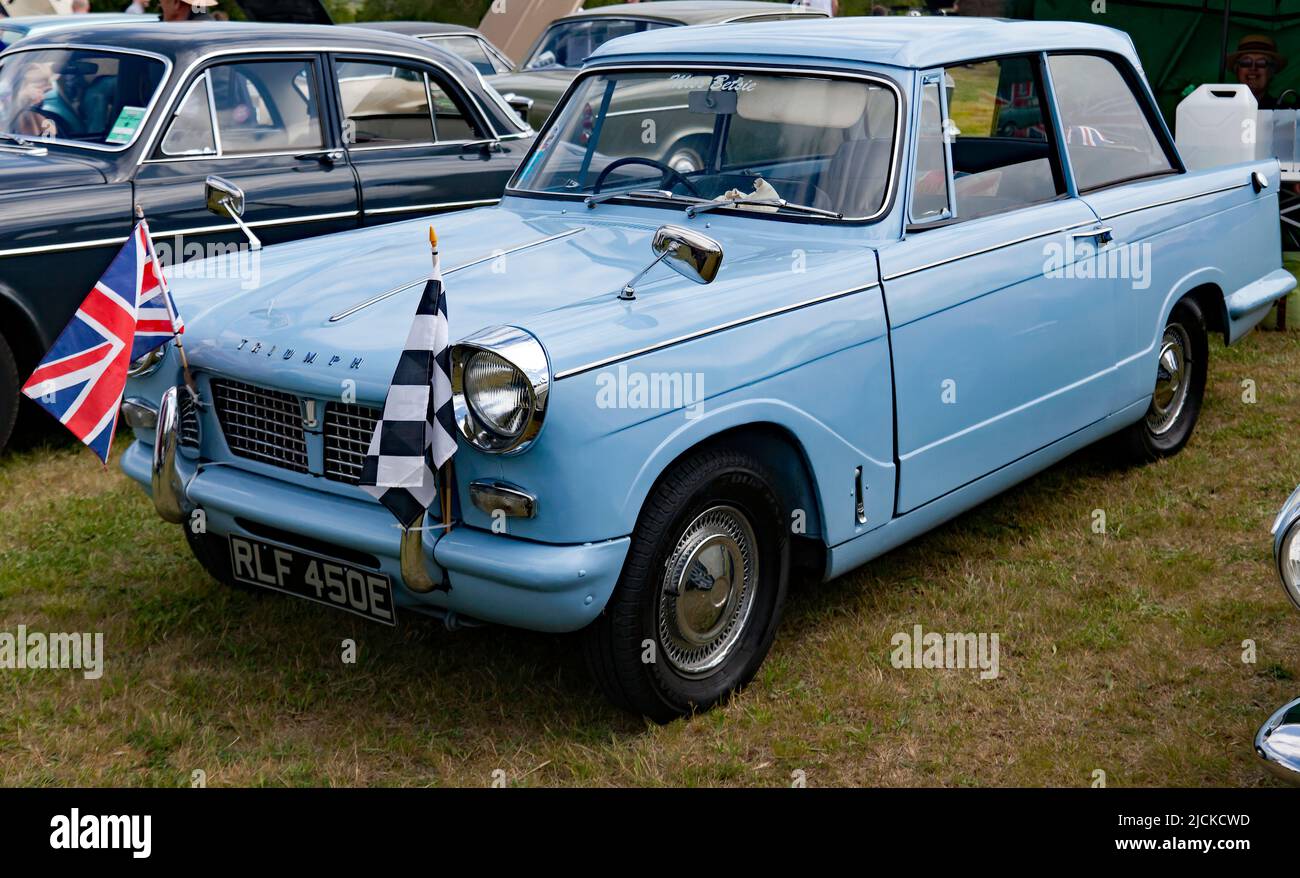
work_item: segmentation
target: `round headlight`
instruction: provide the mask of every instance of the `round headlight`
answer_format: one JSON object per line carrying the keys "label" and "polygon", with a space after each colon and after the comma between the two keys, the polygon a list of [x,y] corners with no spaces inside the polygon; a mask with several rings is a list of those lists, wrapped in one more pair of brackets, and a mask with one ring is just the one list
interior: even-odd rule
{"label": "round headlight", "polygon": [[521,452],[530,446],[540,432],[545,415],[550,379],[549,366],[545,351],[535,337],[520,328],[504,326],[482,330],[454,345],[451,352],[451,379],[455,421],[463,437],[479,450],[499,454]]}
{"label": "round headlight", "polygon": [[521,434],[529,418],[531,401],[529,384],[523,373],[497,354],[489,351],[479,351],[470,356],[464,365],[464,384],[467,401],[475,416],[489,429],[503,437],[513,439]]}
{"label": "round headlight", "polygon": [[1300,518],[1297,518],[1288,528],[1280,543],[1278,553],[1278,571],[1284,587],[1290,599],[1296,606],[1300,608]]}
{"label": "round headlight", "polygon": [[167,344],[165,344],[145,354],[130,364],[127,373],[128,377],[135,378],[140,378],[148,376],[157,370],[165,358]]}

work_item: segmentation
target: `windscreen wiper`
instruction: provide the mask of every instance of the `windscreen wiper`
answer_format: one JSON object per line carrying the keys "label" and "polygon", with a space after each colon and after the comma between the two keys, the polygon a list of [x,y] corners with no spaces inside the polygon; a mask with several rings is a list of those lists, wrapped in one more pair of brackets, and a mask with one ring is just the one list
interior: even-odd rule
{"label": "windscreen wiper", "polygon": [[771,207],[838,219],[843,219],[842,213],[786,201],[785,199],[758,199],[742,196],[694,204],[686,209],[686,215],[693,218],[697,215],[724,207],[752,205],[762,207]]}
{"label": "windscreen wiper", "polygon": [[707,203],[706,199],[680,195],[675,194],[666,190],[634,190],[632,191],[612,191],[589,196],[584,201],[585,205],[590,209],[601,203],[615,198],[626,197],[652,198],[656,199],[680,201],[687,201],[700,204]]}

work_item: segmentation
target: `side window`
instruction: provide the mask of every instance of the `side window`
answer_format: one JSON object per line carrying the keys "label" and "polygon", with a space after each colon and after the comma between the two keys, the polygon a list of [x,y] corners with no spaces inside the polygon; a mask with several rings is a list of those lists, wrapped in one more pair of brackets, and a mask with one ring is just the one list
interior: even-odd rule
{"label": "side window", "polygon": [[200,155],[214,155],[218,152],[213,127],[208,78],[206,73],[194,82],[173,118],[161,145],[162,155],[170,157]]}
{"label": "side window", "polygon": [[324,145],[313,60],[297,60],[239,62],[215,66],[209,70],[209,80],[217,119],[220,148],[223,155],[258,152],[321,149]]}
{"label": "side window", "polygon": [[447,87],[431,76],[429,80],[429,87],[435,114],[435,128],[436,138],[439,142],[489,139],[489,134],[484,131],[464,104],[464,99],[456,89]]}
{"label": "side window", "polygon": [[1048,60],[1070,161],[1079,190],[1085,191],[1127,180],[1168,172],[1174,169],[1130,83],[1110,59],[1090,55],[1053,55]]}
{"label": "side window", "polygon": [[341,61],[335,64],[343,110],[345,139],[349,145],[360,147],[430,144],[435,139],[425,74],[419,69],[382,62]]}
{"label": "side window", "polygon": [[940,86],[940,80],[936,78],[923,83],[921,112],[918,124],[918,141],[912,180],[911,222],[924,223],[945,218],[950,215],[947,162],[945,154],[944,133]]}
{"label": "side window", "polygon": [[498,72],[488,55],[487,50],[477,38],[468,35],[458,36],[435,37],[428,40],[432,44],[456,55],[475,67],[479,73],[486,76],[493,75]]}

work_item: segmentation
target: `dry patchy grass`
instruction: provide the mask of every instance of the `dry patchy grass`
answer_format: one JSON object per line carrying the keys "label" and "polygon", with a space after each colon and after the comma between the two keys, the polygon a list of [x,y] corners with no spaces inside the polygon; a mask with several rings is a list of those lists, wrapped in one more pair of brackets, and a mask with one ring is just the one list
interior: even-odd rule
{"label": "dry patchy grass", "polygon": [[[800,769],[812,785],[1088,785],[1093,769],[1105,769],[1110,785],[1265,785],[1251,750],[1252,734],[1271,709],[1295,694],[1300,623],[1274,579],[1267,526],[1300,475],[1300,337],[1256,333],[1234,350],[1214,350],[1209,394],[1197,434],[1183,455],[1136,470],[1112,467],[1101,447],[1088,450],[847,577],[793,590],[778,643],[752,687],[722,710],[660,728],[608,708],[589,683],[571,639],[490,627],[453,633],[419,620],[392,631],[303,602],[231,592],[209,580],[190,557],[179,532],[157,520],[146,497],[115,468],[102,470],[79,448],[43,446],[0,460],[0,630],[103,631],[109,659],[103,679],[89,682],[73,671],[0,671],[0,782],[13,785],[184,785],[201,768],[212,785],[487,785],[500,768],[512,785],[783,785]],[[896,670],[889,663],[890,637],[919,623],[928,631],[995,631],[1001,634],[1001,677],[982,682],[974,671]],[[359,664],[339,662],[344,637],[360,644]],[[1259,387],[1256,405],[1241,402],[1241,380],[1249,378]],[[1241,642],[1257,641],[1258,662],[1243,664]],[[1106,510],[1108,533],[1091,532],[1094,509]]]}

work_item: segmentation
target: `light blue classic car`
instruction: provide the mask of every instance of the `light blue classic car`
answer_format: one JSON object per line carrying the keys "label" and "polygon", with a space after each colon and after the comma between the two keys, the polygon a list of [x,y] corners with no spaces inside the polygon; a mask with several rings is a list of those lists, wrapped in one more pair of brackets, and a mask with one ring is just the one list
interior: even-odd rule
{"label": "light blue classic car", "polygon": [[[457,426],[454,527],[404,530],[355,483],[428,270],[427,220],[395,224],[265,248],[257,286],[222,276],[174,281],[201,403],[184,393],[176,350],[137,366],[124,409],[138,437],[121,460],[217,579],[294,593],[386,622],[413,612],[556,632],[581,631],[595,680],[615,702],[660,721],[712,706],[752,679],[773,642],[793,570],[828,580],[867,562],[1105,436],[1137,460],[1177,453],[1192,436],[1206,385],[1209,336],[1237,342],[1294,283],[1280,262],[1276,161],[1187,172],[1156,109],[1128,37],[1101,26],[985,20],[869,18],[673,29],[612,40],[589,58],[497,205],[436,218],[447,288]],[[704,167],[675,168],[659,158],[688,130]]]}

